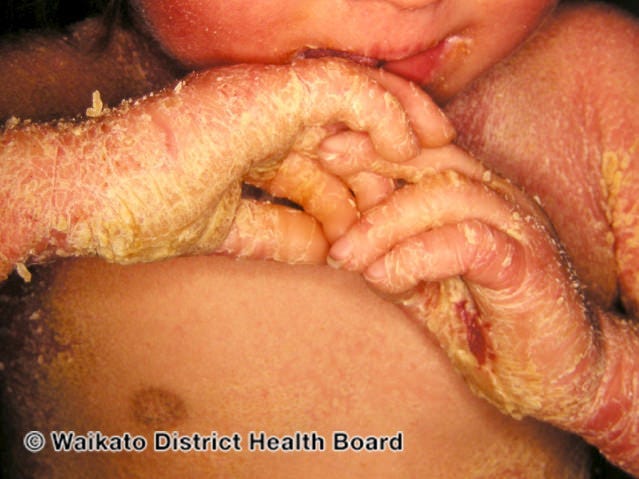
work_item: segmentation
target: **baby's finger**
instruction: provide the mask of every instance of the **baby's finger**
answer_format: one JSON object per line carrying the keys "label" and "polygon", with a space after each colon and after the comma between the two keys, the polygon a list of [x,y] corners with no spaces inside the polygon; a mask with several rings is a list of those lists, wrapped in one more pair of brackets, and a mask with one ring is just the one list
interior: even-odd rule
{"label": "baby's finger", "polygon": [[393,248],[390,252],[370,265],[364,272],[365,278],[381,291],[394,294],[406,291],[414,287],[420,282],[437,282],[451,277],[460,276],[469,281],[483,287],[498,290],[522,278],[523,255],[521,245],[508,235],[476,220],[470,220],[453,225],[449,224],[409,238]]}
{"label": "baby's finger", "polygon": [[368,211],[348,232],[333,245],[329,253],[330,265],[361,271],[399,242],[424,231],[447,224],[453,224],[472,219],[476,219],[512,235],[518,234],[516,228],[517,222],[513,220],[519,216],[513,206],[496,193],[481,183],[469,179],[453,171],[448,171],[426,177],[417,185],[408,185],[396,192],[384,202]]}
{"label": "baby's finger", "polygon": [[369,76],[371,70],[349,62],[332,59],[301,60],[292,65],[305,95],[306,101],[302,120],[304,125],[318,125],[342,122],[351,130],[369,133],[372,143],[381,156],[390,161],[399,162],[407,160],[418,153],[420,146],[420,140],[415,133],[408,116],[401,102],[380,83]]}
{"label": "baby's finger", "polygon": [[358,209],[362,212],[367,210],[380,203],[395,191],[395,182],[391,179],[379,175],[374,173],[364,171],[344,179],[354,194]]}
{"label": "baby's finger", "polygon": [[427,175],[430,175],[448,170],[454,171],[476,181],[491,182],[494,175],[482,165],[482,163],[457,146],[450,144],[440,148],[428,149],[424,149],[416,156],[410,160],[402,164],[396,166],[401,167],[401,178],[407,181],[415,183],[418,182]]}
{"label": "baby's finger", "polygon": [[451,123],[443,112],[425,92],[414,83],[381,69],[373,69],[369,75],[381,84],[399,100],[407,114],[414,131],[420,140],[421,146],[429,148],[442,146],[451,142],[455,136],[455,131]]}
{"label": "baby's finger", "polygon": [[305,156],[297,153],[291,153],[283,162],[276,174],[270,181],[261,186],[274,196],[287,198],[303,207],[305,211],[317,219],[321,224],[327,239],[333,241],[344,234],[348,229],[358,218],[358,212],[349,189],[336,177],[323,170],[316,162]]}
{"label": "baby's finger", "polygon": [[364,171],[378,172],[385,168],[393,175],[398,164],[384,160],[375,150],[368,134],[359,132],[347,131],[338,133],[327,138],[320,144],[317,152],[319,161],[325,169],[336,176],[345,177]]}
{"label": "baby's finger", "polygon": [[425,176],[448,170],[452,170],[478,181],[492,181],[493,175],[480,162],[458,147],[452,144],[437,148],[421,150],[418,154],[409,160],[401,163],[394,163],[385,160],[376,152],[368,136],[363,133],[345,131],[328,137],[320,145],[318,152],[318,157],[323,167],[332,174],[343,177],[364,171],[373,172],[385,177],[403,180],[414,183],[418,182]]}
{"label": "baby's finger", "polygon": [[394,190],[395,184],[392,179],[401,174],[402,164],[385,161],[375,150],[368,135],[363,133],[348,131],[336,134],[323,141],[318,150],[318,158],[323,168],[334,175],[343,178],[354,193],[359,210],[364,211],[377,204],[389,195]]}
{"label": "baby's finger", "polygon": [[424,150],[414,158],[396,167],[403,169],[402,178],[413,183],[419,182],[425,176],[431,174],[448,170],[452,170],[463,175],[472,180],[483,183],[492,190],[501,195],[505,200],[517,205],[521,209],[523,214],[533,216],[549,231],[553,230],[552,224],[537,202],[529,197],[522,191],[506,179],[488,169],[479,161],[457,146],[452,144],[436,149]]}
{"label": "baby's finger", "polygon": [[321,227],[316,220],[304,212],[283,206],[251,200],[242,200],[237,210],[235,218],[228,235],[224,242],[215,252],[241,258],[260,259],[267,259],[290,263],[308,263],[319,264],[324,263],[328,249],[328,243],[323,235]]}

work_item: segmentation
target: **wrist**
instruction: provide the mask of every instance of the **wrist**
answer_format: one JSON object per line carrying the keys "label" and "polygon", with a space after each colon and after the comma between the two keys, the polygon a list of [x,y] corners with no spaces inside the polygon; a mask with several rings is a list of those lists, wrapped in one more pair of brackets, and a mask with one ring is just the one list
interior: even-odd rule
{"label": "wrist", "polygon": [[639,369],[639,339],[636,326],[631,319],[621,318],[611,313],[600,311],[598,315],[600,319],[603,357],[603,369],[597,390],[585,407],[579,420],[570,428],[598,448],[615,463],[635,473],[639,472],[639,438],[636,433],[639,422],[639,385],[636,380]]}

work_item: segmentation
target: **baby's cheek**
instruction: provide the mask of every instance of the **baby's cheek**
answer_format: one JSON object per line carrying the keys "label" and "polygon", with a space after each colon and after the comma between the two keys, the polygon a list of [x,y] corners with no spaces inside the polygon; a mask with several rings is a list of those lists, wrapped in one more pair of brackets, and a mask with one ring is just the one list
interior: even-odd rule
{"label": "baby's cheek", "polygon": [[222,2],[208,1],[204,2],[190,1],[176,1],[172,0],[159,2],[146,0],[135,0],[135,10],[143,19],[145,26],[162,47],[166,51],[174,58],[189,67],[203,68],[218,64],[226,58],[226,54],[233,48],[228,41],[228,37],[234,33],[234,29],[226,25],[242,27],[242,15],[245,10],[237,1],[231,2],[224,6]]}

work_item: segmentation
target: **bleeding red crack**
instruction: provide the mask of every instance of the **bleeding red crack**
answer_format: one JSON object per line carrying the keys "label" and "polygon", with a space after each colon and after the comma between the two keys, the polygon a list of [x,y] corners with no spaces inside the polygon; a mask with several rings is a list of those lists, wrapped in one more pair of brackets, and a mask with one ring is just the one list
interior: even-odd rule
{"label": "bleeding red crack", "polygon": [[477,360],[480,365],[485,365],[487,354],[487,343],[483,329],[479,322],[479,314],[475,311],[468,311],[467,306],[467,301],[464,300],[454,304],[458,317],[462,320],[466,327],[466,332],[467,342],[470,350]]}

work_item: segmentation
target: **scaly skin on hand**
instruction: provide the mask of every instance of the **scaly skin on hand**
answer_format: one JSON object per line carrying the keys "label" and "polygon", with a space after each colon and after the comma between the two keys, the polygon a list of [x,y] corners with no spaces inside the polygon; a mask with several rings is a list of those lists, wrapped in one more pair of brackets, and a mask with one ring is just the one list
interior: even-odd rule
{"label": "scaly skin on hand", "polygon": [[578,434],[597,447],[612,461],[635,476],[639,476],[639,383],[636,378],[639,367],[639,356],[635,353],[639,347],[639,331],[636,324],[632,319],[620,317],[597,309],[596,313],[602,328],[602,335],[605,339],[602,348],[605,355],[605,369],[595,396],[590,399],[590,403],[578,415],[565,417],[557,423],[560,427]]}
{"label": "scaly skin on hand", "polygon": [[[637,252],[639,155],[637,103],[639,63],[631,53],[639,47],[636,19],[626,18],[605,5],[568,6],[514,56],[484,76],[446,107],[459,131],[459,143],[539,199],[565,245],[592,302],[586,305],[561,247],[553,245],[555,236],[540,215],[520,211],[530,201],[520,192],[508,186],[496,188],[492,173],[478,171],[447,150],[448,164],[432,150],[400,165],[386,165],[371,154],[365,140],[346,133],[351,138],[322,156],[325,166],[339,174],[370,170],[383,175],[404,177],[415,184],[383,201],[380,208],[369,211],[355,228],[353,250],[364,255],[355,269],[364,269],[370,281],[419,320],[425,321],[475,389],[503,409],[515,415],[531,415],[578,434],[600,449],[613,462],[639,477],[639,332],[635,322],[639,303],[639,256]],[[438,180],[399,171],[417,160],[433,174],[451,169],[464,176],[441,173]],[[502,220],[496,223],[484,203],[498,200],[497,191],[506,199]],[[602,310],[611,309],[619,298],[628,314],[625,318]],[[423,214],[431,219],[415,231],[407,227]],[[383,225],[394,221],[396,229],[385,230]],[[382,271],[380,278],[374,274],[376,266]]]}
{"label": "scaly skin on hand", "polygon": [[[377,73],[342,60],[307,60],[288,66],[239,66],[216,69],[192,75],[174,88],[127,104],[81,123],[27,124],[9,125],[0,138],[0,225],[0,258],[5,276],[14,264],[60,255],[97,255],[111,261],[124,263],[150,261],[177,255],[213,252],[226,237],[240,198],[240,185],[243,177],[272,176],[294,145],[302,143],[306,134],[315,134],[318,127],[340,124],[351,130],[368,132],[378,153],[390,161],[404,161],[416,154],[428,135],[435,144],[448,141],[453,133],[449,126],[438,130],[440,138],[430,132],[415,131],[402,104],[389,90],[408,95],[395,85],[385,88]],[[433,110],[442,124],[442,114]]]}
{"label": "scaly skin on hand", "polygon": [[[637,207],[639,196],[639,83],[639,26],[636,19],[605,4],[579,4],[567,2],[541,30],[514,55],[486,74],[447,106],[446,110],[459,132],[458,143],[540,200],[567,250],[592,302],[600,327],[599,342],[604,370],[596,394],[579,414],[558,419],[556,425],[579,434],[597,447],[613,462],[639,476],[639,381],[639,335],[636,324],[639,301],[639,216]],[[610,313],[621,304],[627,317]]]}
{"label": "scaly skin on hand", "polygon": [[[385,297],[395,302],[431,331],[474,391],[514,417],[531,416],[582,436],[613,461],[633,474],[639,474],[639,383],[636,379],[639,334],[635,324],[604,311],[588,302],[549,221],[535,202],[454,146],[426,152],[405,163],[393,166],[378,158],[365,144],[353,147],[352,138],[343,137],[342,152],[332,151],[323,162],[344,174],[367,169],[412,181],[369,210],[331,249],[330,261],[333,265],[363,272],[365,278]],[[351,159],[347,165],[339,161],[344,154]]]}
{"label": "scaly skin on hand", "polygon": [[[512,200],[521,196],[508,184],[494,175],[485,176],[477,168],[474,179],[450,170],[426,176],[416,184],[406,186],[367,213],[331,250],[331,256],[344,268],[363,271],[366,278],[385,294],[389,295],[427,325],[474,388],[503,410],[515,416],[531,415],[549,420],[555,415],[580,408],[583,389],[594,391],[597,386],[598,351],[595,347],[596,330],[574,277],[570,272],[545,218],[539,215],[533,201],[521,206]],[[345,256],[349,242],[351,252]]]}

